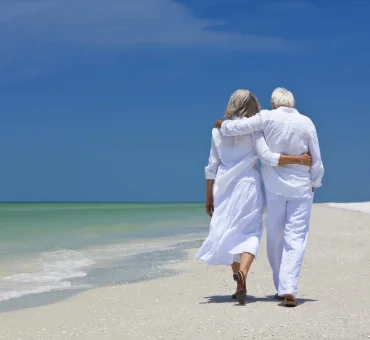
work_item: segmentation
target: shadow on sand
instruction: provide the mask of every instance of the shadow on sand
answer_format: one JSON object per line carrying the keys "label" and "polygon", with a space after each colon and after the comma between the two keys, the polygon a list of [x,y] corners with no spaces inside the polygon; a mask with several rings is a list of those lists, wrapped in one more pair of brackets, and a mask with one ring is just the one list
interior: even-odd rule
{"label": "shadow on sand", "polygon": [[[212,296],[204,297],[205,301],[198,303],[200,304],[221,303],[233,303],[237,306],[239,306],[239,304],[235,300],[231,298],[231,295],[216,295]],[[248,294],[247,299],[247,305],[252,303],[261,302],[274,302],[278,304],[278,306],[285,307],[282,301],[279,301],[275,299],[274,295],[270,295],[265,297],[256,297]],[[319,300],[301,298],[297,298],[298,305],[301,305],[307,302],[316,302]]]}

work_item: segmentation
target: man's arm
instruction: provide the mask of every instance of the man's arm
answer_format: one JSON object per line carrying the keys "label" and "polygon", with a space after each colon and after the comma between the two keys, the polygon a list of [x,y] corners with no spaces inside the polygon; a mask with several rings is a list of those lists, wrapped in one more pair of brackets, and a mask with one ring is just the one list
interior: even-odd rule
{"label": "man's arm", "polygon": [[235,120],[217,121],[214,127],[217,128],[221,128],[221,131],[224,136],[234,136],[250,134],[256,131],[261,131],[264,127],[264,123],[260,112],[254,116],[250,118],[244,118],[239,120]]}
{"label": "man's arm", "polygon": [[301,156],[297,156],[281,155],[282,154],[272,152],[268,146],[265,140],[264,136],[262,132],[255,132],[252,137],[253,139],[254,147],[258,156],[262,163],[266,164],[270,166],[283,166],[292,164],[310,166],[311,164],[311,157],[307,154]]}
{"label": "man's arm", "polygon": [[322,186],[322,180],[324,173],[324,167],[322,162],[320,149],[316,129],[314,125],[312,124],[310,131],[310,138],[308,147],[310,155],[311,155],[312,159],[312,164],[310,172],[311,174],[311,180],[312,186],[313,188],[317,188]]}

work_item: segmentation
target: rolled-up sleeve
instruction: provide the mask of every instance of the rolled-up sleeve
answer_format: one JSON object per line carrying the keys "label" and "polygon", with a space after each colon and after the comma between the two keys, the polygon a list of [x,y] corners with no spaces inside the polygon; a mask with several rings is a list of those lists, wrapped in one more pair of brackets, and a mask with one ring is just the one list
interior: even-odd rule
{"label": "rolled-up sleeve", "polygon": [[310,138],[308,147],[310,155],[311,155],[312,159],[312,165],[310,170],[311,178],[311,183],[314,188],[317,188],[322,186],[322,180],[324,173],[324,168],[323,163],[321,158],[321,154],[320,150],[319,143],[315,126],[314,127],[313,123],[310,129]]}
{"label": "rolled-up sleeve", "polygon": [[211,148],[210,152],[209,161],[208,165],[205,168],[205,177],[208,181],[208,179],[214,180],[216,177],[218,169],[220,164],[220,160],[214,141],[213,137],[211,143]]}
{"label": "rolled-up sleeve", "polygon": [[263,134],[262,132],[254,132],[252,136],[254,147],[258,156],[262,163],[263,163],[270,166],[278,166],[279,161],[281,156],[279,153],[275,153],[271,151],[267,144]]}
{"label": "rolled-up sleeve", "polygon": [[245,118],[238,120],[227,120],[222,123],[221,127],[221,131],[224,136],[236,136],[250,134],[256,131],[261,131],[263,128],[263,120],[260,112],[254,116],[250,118]]}

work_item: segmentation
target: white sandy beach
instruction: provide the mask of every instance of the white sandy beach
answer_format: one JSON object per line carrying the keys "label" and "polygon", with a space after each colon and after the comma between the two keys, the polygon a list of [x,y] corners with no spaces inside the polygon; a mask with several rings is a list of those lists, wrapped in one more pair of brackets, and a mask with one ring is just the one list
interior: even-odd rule
{"label": "white sandy beach", "polygon": [[334,339],[362,340],[370,338],[370,215],[355,211],[338,209],[325,205],[315,205],[312,213],[311,228],[300,285],[299,299],[300,305],[292,309],[283,307],[270,296],[275,293],[267,260],[264,240],[258,260],[253,266],[248,285],[249,303],[245,306],[238,306],[230,297],[234,289],[231,270],[225,267],[207,267],[194,261],[195,250],[189,251],[189,260],[169,267],[181,271],[175,276],[121,286],[114,286],[90,290],[55,304],[0,314],[0,339],[45,340],[86,339],[90,340],[173,339],[185,340],[196,339]]}
{"label": "white sandy beach", "polygon": [[328,203],[327,206],[335,208],[339,208],[341,209],[357,211],[366,213],[370,213],[370,202],[361,202],[357,203]]}

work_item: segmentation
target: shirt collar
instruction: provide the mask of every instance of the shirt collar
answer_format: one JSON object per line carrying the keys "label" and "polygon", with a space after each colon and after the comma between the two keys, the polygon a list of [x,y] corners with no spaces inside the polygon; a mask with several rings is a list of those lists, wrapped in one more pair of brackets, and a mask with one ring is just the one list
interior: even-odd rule
{"label": "shirt collar", "polygon": [[294,108],[284,107],[280,107],[277,109],[276,110],[282,111],[288,113],[295,113],[299,112]]}

